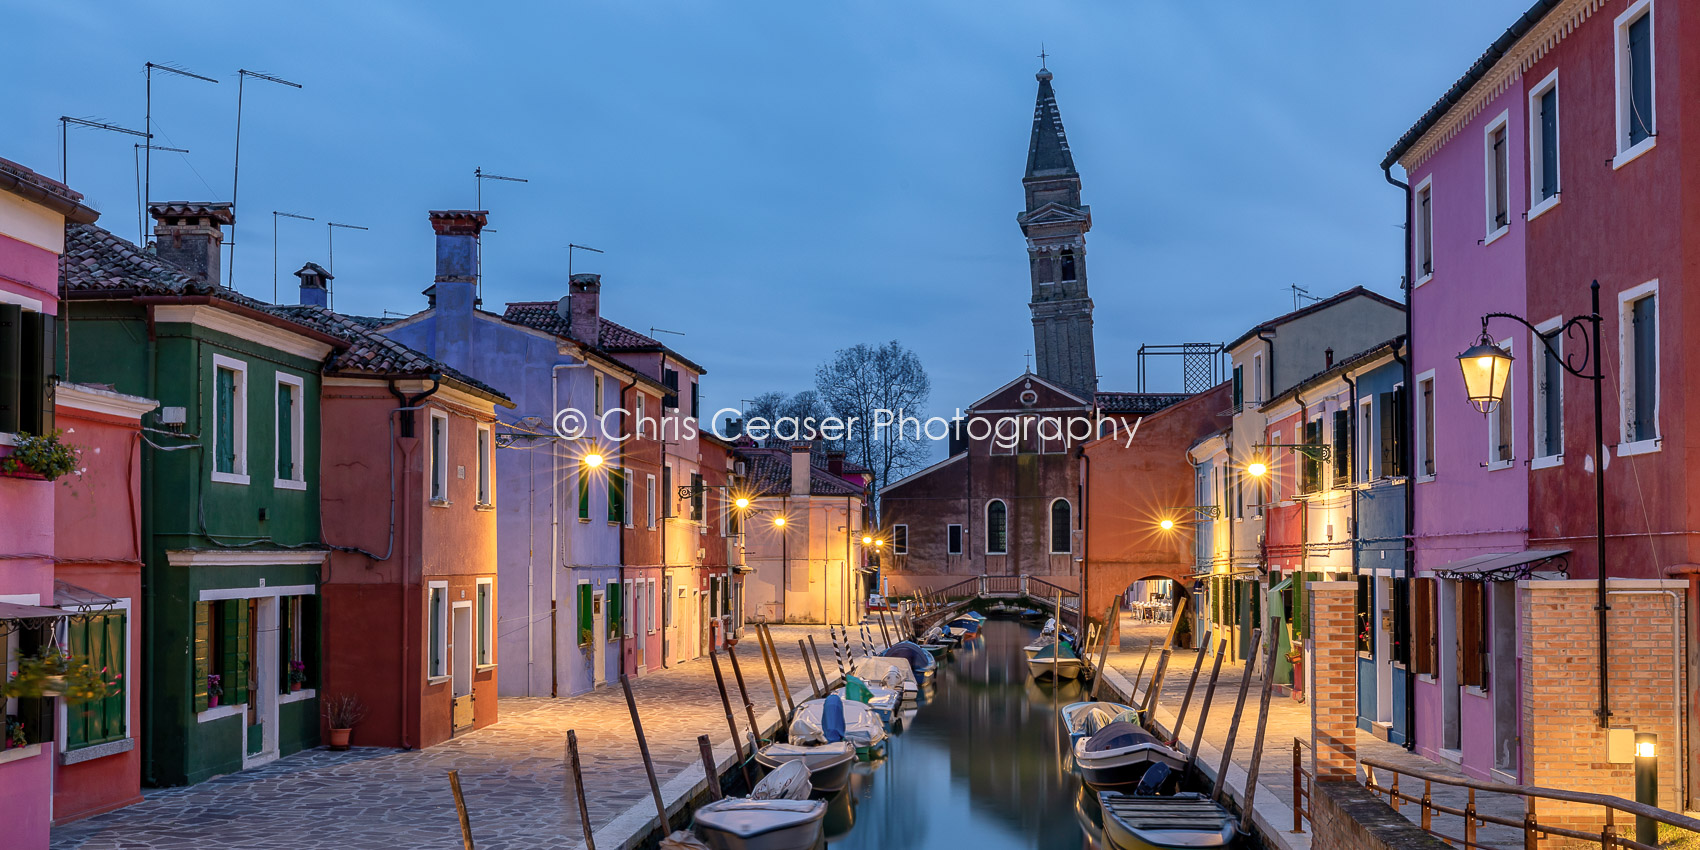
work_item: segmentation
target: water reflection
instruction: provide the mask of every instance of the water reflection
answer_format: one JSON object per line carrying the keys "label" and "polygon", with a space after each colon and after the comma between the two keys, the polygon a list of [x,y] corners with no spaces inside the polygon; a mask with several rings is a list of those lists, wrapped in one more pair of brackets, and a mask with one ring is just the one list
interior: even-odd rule
{"label": "water reflection", "polygon": [[[996,850],[1104,847],[1095,798],[1080,793],[1080,781],[1067,767],[1065,737],[1055,719],[1058,707],[1084,698],[1080,682],[1042,683],[1030,679],[1022,647],[1033,640],[1038,629],[1012,621],[987,621],[978,638],[960,648],[942,668],[914,716],[889,742],[883,764],[859,765],[845,796],[854,796],[854,807],[828,828],[832,848],[964,848]],[[846,834],[839,825],[849,820],[855,824]]]}

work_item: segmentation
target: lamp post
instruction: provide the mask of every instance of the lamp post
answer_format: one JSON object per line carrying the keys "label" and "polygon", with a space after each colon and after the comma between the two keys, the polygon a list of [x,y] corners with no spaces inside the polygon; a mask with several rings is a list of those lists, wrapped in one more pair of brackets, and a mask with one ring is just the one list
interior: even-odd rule
{"label": "lamp post", "polygon": [[[1658,807],[1657,734],[1638,731],[1635,735],[1634,749],[1635,800],[1646,805]],[[1638,814],[1635,819],[1636,842],[1654,846],[1658,845],[1658,822]]]}
{"label": "lamp post", "polygon": [[[1468,399],[1477,410],[1485,414],[1494,410],[1503,399],[1513,357],[1494,343],[1487,330],[1490,319],[1500,318],[1512,320],[1525,326],[1567,373],[1592,382],[1595,470],[1594,474],[1597,565],[1596,607],[1599,651],[1598,664],[1599,705],[1596,713],[1600,728],[1609,728],[1611,716],[1608,692],[1608,651],[1606,553],[1604,490],[1605,446],[1603,436],[1602,394],[1603,378],[1600,344],[1601,324],[1599,285],[1597,280],[1590,285],[1592,313],[1572,317],[1551,331],[1543,332],[1521,317],[1506,313],[1487,313],[1482,318],[1482,334],[1476,343],[1458,356]],[[1568,337],[1574,332],[1581,338],[1584,348],[1574,365],[1553,346],[1552,340],[1561,335]]]}

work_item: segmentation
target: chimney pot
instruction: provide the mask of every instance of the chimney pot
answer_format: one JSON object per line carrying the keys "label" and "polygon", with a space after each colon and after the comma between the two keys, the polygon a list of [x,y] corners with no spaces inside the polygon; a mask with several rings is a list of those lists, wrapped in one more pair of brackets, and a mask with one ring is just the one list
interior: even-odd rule
{"label": "chimney pot", "polygon": [[215,285],[222,284],[221,252],[222,246],[222,225],[234,223],[233,205],[225,202],[162,202],[149,205],[149,214],[155,221],[155,255],[183,269],[204,282]]}
{"label": "chimney pot", "polygon": [[330,273],[316,263],[308,262],[301,269],[294,273],[300,280],[299,304],[328,307],[328,286],[333,277]]}
{"label": "chimney pot", "polygon": [[791,496],[805,496],[810,494],[811,460],[811,444],[807,441],[792,443],[790,449],[791,471]]}
{"label": "chimney pot", "polygon": [[434,290],[430,295],[434,308],[454,313],[470,315],[474,309],[479,235],[487,222],[487,212],[470,210],[435,210],[428,213],[436,239],[436,269]]}
{"label": "chimney pot", "polygon": [[569,282],[568,311],[569,334],[575,339],[592,346],[600,346],[600,323],[599,302],[601,285],[599,274],[589,273],[572,274]]}
{"label": "chimney pot", "polygon": [[844,473],[845,458],[846,454],[843,450],[833,450],[827,452],[827,461],[828,471],[833,475],[842,477]]}
{"label": "chimney pot", "polygon": [[1325,350],[1325,368],[1331,368],[1334,363],[1334,349],[1330,347]]}

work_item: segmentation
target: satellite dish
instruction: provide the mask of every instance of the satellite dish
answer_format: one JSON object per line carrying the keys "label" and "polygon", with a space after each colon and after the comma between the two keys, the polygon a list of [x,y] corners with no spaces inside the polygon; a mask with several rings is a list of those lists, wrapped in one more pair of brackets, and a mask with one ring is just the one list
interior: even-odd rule
{"label": "satellite dish", "polygon": [[557,315],[563,320],[570,321],[570,296],[563,296],[557,301],[556,311]]}

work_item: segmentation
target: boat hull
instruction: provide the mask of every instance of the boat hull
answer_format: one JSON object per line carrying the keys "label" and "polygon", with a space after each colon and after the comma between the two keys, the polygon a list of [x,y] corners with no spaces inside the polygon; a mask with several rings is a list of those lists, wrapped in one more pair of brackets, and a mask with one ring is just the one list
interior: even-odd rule
{"label": "boat hull", "polygon": [[1079,659],[1031,658],[1029,662],[1031,672],[1035,678],[1050,678],[1060,680],[1072,680],[1079,677],[1082,663]]}
{"label": "boat hull", "polygon": [[1130,788],[1138,783],[1153,764],[1160,762],[1177,771],[1184,768],[1184,760],[1175,751],[1154,742],[1108,751],[1090,751],[1085,748],[1086,740],[1078,741],[1073,750],[1074,767],[1086,783],[1101,790]]}
{"label": "boat hull", "polygon": [[1183,794],[1170,797],[1138,797],[1105,791],[1099,798],[1105,836],[1111,846],[1120,850],[1205,850],[1230,846],[1236,836],[1233,818],[1220,806],[1200,794]]}
{"label": "boat hull", "polygon": [[842,752],[823,757],[807,754],[774,754],[768,746],[756,754],[756,762],[769,770],[776,769],[788,761],[801,760],[810,771],[810,782],[815,792],[825,794],[841,790],[848,782],[852,768],[857,761],[857,750],[853,747],[843,748]]}
{"label": "boat hull", "polygon": [[700,817],[694,831],[701,840],[713,850],[809,850],[818,846],[822,839],[827,806],[824,802],[814,801],[817,805],[813,814],[795,818],[791,823],[754,834],[744,835],[702,823]]}

